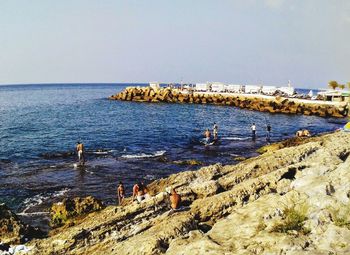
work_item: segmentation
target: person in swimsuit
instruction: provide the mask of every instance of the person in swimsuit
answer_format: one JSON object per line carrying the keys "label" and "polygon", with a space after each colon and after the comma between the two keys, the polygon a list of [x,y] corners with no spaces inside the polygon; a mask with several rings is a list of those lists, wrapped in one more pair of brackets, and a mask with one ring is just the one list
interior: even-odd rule
{"label": "person in swimsuit", "polygon": [[172,209],[175,210],[179,208],[181,203],[181,197],[178,193],[177,195],[175,188],[172,188],[171,191],[170,200],[170,204]]}
{"label": "person in swimsuit", "polygon": [[146,184],[145,186],[143,182],[142,182],[135,184],[133,188],[133,200],[135,200],[136,199],[139,203],[144,200],[150,198],[150,194],[149,196],[148,191]]}
{"label": "person in swimsuit", "polygon": [[79,141],[78,141],[76,146],[76,150],[78,155],[79,164],[82,165],[86,164],[85,163],[85,157],[84,153],[85,149],[83,144]]}
{"label": "person in swimsuit", "polygon": [[119,184],[117,190],[118,201],[119,205],[121,205],[125,197],[125,190],[124,186],[122,182],[119,182]]}
{"label": "person in swimsuit", "polygon": [[311,135],[309,131],[310,130],[304,129],[302,132],[302,136],[305,137],[310,137]]}
{"label": "person in swimsuit", "polygon": [[211,138],[211,134],[209,130],[210,129],[206,129],[205,134],[204,132],[205,138],[205,143],[208,144],[209,144]]}
{"label": "person in swimsuit", "polygon": [[140,183],[136,183],[133,187],[133,198],[132,196],[133,200],[135,200],[139,192],[141,184]]}
{"label": "person in swimsuit", "polygon": [[271,136],[271,125],[269,124],[268,123],[266,128],[267,134],[266,138],[268,142],[269,141]]}
{"label": "person in swimsuit", "polygon": [[252,135],[252,139],[255,140],[256,136],[256,126],[254,122],[251,127]]}
{"label": "person in swimsuit", "polygon": [[218,126],[214,121],[213,132],[213,137],[214,141],[217,141],[218,139]]}
{"label": "person in swimsuit", "polygon": [[300,129],[296,132],[295,136],[296,134],[296,137],[302,137],[303,135],[303,131],[304,130]]}

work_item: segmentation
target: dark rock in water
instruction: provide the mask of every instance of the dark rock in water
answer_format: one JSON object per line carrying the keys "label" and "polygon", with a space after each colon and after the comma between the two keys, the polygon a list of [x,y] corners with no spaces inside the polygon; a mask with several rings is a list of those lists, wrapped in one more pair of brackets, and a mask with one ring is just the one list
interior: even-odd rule
{"label": "dark rock in water", "polygon": [[84,215],[94,211],[102,210],[104,207],[101,201],[91,196],[83,198],[77,197],[73,199],[67,198],[61,202],[53,204],[51,208],[51,226],[55,228],[64,225],[69,222],[69,220],[75,217]]}
{"label": "dark rock in water", "polygon": [[16,244],[23,243],[30,240],[34,238],[40,238],[44,236],[44,233],[39,229],[25,224],[19,219],[17,215],[10,210],[6,205],[0,203],[0,238],[3,243],[12,244]]}
{"label": "dark rock in water", "polygon": [[237,156],[239,157],[235,157],[234,160],[237,161],[242,161],[246,160],[246,158],[242,156]]}
{"label": "dark rock in water", "polygon": [[54,153],[44,153],[40,154],[40,156],[46,159],[61,158],[67,158],[72,156],[76,154],[73,152],[56,152]]}
{"label": "dark rock in water", "polygon": [[167,157],[163,155],[163,156],[158,157],[157,160],[159,162],[165,163],[169,161]]}
{"label": "dark rock in water", "polygon": [[0,243],[0,251],[8,251],[10,247],[10,245],[6,244],[4,244]]}
{"label": "dark rock in water", "polygon": [[193,165],[191,166],[198,165],[203,165],[203,163],[197,160],[193,159],[189,160],[181,160],[173,161],[174,164],[181,165]]}

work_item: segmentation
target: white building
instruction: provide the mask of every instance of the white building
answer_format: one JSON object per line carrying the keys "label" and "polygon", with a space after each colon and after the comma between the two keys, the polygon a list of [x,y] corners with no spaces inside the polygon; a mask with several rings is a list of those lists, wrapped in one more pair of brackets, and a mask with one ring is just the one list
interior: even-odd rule
{"label": "white building", "polygon": [[268,95],[272,95],[278,90],[276,86],[262,86],[261,91],[263,93]]}
{"label": "white building", "polygon": [[217,82],[215,82],[211,84],[211,91],[216,92],[225,92],[225,84],[223,83]]}
{"label": "white building", "polygon": [[242,85],[234,84],[227,84],[226,86],[225,84],[225,89],[227,92],[234,93],[240,93],[243,89],[242,90]]}
{"label": "white building", "polygon": [[255,94],[259,93],[261,89],[261,85],[245,85],[245,93],[250,93]]}
{"label": "white building", "polygon": [[289,87],[282,87],[278,88],[281,92],[285,93],[289,96],[293,95],[295,91],[296,90],[292,87],[288,86]]}
{"label": "white building", "polygon": [[160,83],[156,82],[150,82],[149,85],[152,89],[156,90],[160,88]]}
{"label": "white building", "polygon": [[196,83],[195,86],[195,90],[198,91],[202,91],[207,92],[205,91],[210,91],[210,84],[208,83]]}

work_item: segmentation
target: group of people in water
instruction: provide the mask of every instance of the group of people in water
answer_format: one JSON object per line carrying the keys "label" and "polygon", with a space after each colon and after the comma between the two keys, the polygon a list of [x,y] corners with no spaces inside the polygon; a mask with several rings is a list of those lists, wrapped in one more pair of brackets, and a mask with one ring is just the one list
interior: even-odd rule
{"label": "group of people in water", "polygon": [[[133,186],[132,201],[136,201],[139,203],[144,200],[150,199],[152,197],[151,196],[148,191],[147,186],[142,182],[138,182],[140,183],[137,183]],[[175,188],[171,188],[168,192],[170,200],[170,205],[173,210],[179,209],[181,201],[181,196],[176,192]],[[79,165],[84,167],[85,163],[85,148],[83,144],[79,140],[76,145],[76,149],[78,157]],[[118,205],[122,205],[126,195],[124,184],[120,181],[117,190]]]}
{"label": "group of people in water", "polygon": [[[214,121],[213,132],[213,140],[211,140],[211,133],[209,129],[206,129],[204,133],[205,138],[204,143],[206,145],[214,144],[218,142],[218,126]],[[311,135],[309,130],[305,129],[300,129],[296,132],[295,136],[298,137],[310,137]],[[270,142],[271,136],[272,127],[271,126],[268,122],[266,125],[266,139],[269,143]],[[251,127],[250,128],[253,141],[255,141],[257,128],[255,123],[252,123]]]}
{"label": "group of people in water", "polygon": [[[140,204],[143,200],[147,200],[152,197],[149,193],[147,186],[142,182],[138,182],[133,186],[132,201],[136,201]],[[175,188],[169,188],[171,189],[166,191],[169,196],[170,204],[171,209],[176,210],[180,208],[181,200],[181,196],[176,192]],[[118,205],[122,205],[124,200],[126,196],[124,184],[120,181],[117,190]]]}
{"label": "group of people in water", "polygon": [[214,121],[213,130],[213,140],[211,140],[211,133],[209,129],[205,129],[207,130],[204,132],[205,139],[204,143],[206,144],[204,145],[207,145],[211,143],[214,143],[218,141],[218,126]]}
{"label": "group of people in water", "polygon": [[[151,198],[147,186],[142,182],[138,182],[133,186],[132,193],[132,201],[136,201],[140,204],[143,200],[147,200]],[[213,139],[211,139],[212,135],[209,129],[206,129],[204,133],[205,138],[204,143],[206,145],[215,144],[218,140],[218,132],[219,128],[217,124],[214,122],[212,131],[213,135]],[[172,188],[166,191],[169,196],[171,209],[175,210],[179,208],[181,203],[181,196],[176,192],[175,188]],[[83,144],[79,140],[76,145],[76,150],[78,157],[79,165],[84,167],[85,163],[85,148]],[[126,196],[125,188],[123,183],[120,181],[117,190],[118,205],[122,205],[124,200]],[[307,137],[311,136],[310,132],[306,129],[300,129],[295,133],[296,137]],[[272,128],[270,124],[266,124],[266,137],[267,141],[270,141]],[[257,128],[255,123],[250,126],[252,138],[254,141],[256,138],[256,132]]]}
{"label": "group of people in water", "polygon": [[[216,122],[214,122],[213,129],[213,139],[211,139],[211,133],[209,129],[206,129],[204,133],[204,144],[207,145],[216,144],[218,141],[218,126]],[[271,136],[271,132],[272,128],[270,124],[267,123],[266,126],[266,139],[269,143]],[[255,140],[256,138],[256,132],[257,128],[255,123],[253,123],[250,128],[251,129],[252,139]]]}

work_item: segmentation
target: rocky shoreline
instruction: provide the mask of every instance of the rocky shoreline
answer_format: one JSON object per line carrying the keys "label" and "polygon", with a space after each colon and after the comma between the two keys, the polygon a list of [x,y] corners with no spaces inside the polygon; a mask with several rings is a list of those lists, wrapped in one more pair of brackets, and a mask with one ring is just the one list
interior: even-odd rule
{"label": "rocky shoreline", "polygon": [[108,99],[115,100],[159,103],[157,102],[174,103],[212,104],[220,105],[233,106],[246,109],[274,113],[314,115],[324,117],[334,117],[339,118],[346,117],[349,113],[349,105],[346,103],[335,103],[318,101],[304,100],[289,98],[285,98],[277,96],[268,96],[241,94],[226,94],[214,93],[194,92],[184,91],[177,89],[166,88],[154,89],[150,87],[129,87],[115,95],[113,95]]}
{"label": "rocky shoreline", "polygon": [[[341,131],[316,137],[299,139],[261,150],[262,155],[245,160],[238,164],[222,166],[218,164],[202,168],[196,171],[183,172],[155,181],[148,186],[153,198],[138,204],[127,200],[125,206],[109,206],[102,209],[93,202],[85,204],[78,200],[63,204],[65,206],[74,204],[75,211],[85,211],[92,208],[92,213],[69,220],[68,224],[51,232],[47,238],[33,240],[25,244],[30,250],[25,254],[252,254],[350,254],[350,242],[350,133]],[[167,193],[164,192],[167,187],[176,187],[178,192],[183,197],[184,210],[177,212],[170,211]]]}

